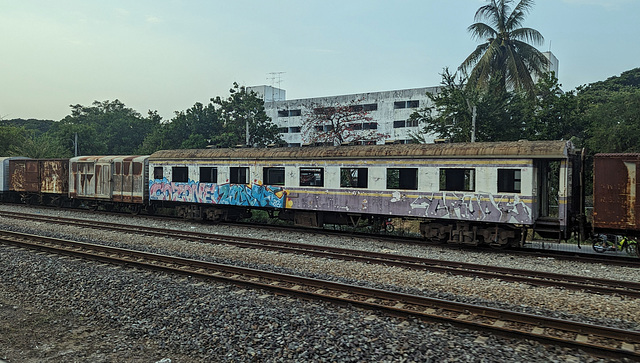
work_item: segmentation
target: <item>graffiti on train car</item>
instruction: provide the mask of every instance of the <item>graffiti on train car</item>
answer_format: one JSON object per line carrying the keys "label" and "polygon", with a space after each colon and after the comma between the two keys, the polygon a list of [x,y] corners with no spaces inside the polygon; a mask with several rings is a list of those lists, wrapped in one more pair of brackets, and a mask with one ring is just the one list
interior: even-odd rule
{"label": "graffiti on train car", "polygon": [[498,196],[490,194],[470,194],[450,192],[436,193],[429,197],[420,197],[411,202],[411,209],[425,209],[424,216],[438,218],[460,219],[464,220],[511,223],[520,223],[527,224],[532,222],[532,217],[531,208],[518,196]]}
{"label": "graffiti on train car", "polygon": [[186,183],[171,182],[166,179],[160,180],[154,180],[149,183],[150,198],[153,200],[186,202],[210,204],[233,205],[259,207],[286,208],[287,204],[287,192],[284,188],[258,184],[259,183],[245,184],[218,184],[190,181]]}

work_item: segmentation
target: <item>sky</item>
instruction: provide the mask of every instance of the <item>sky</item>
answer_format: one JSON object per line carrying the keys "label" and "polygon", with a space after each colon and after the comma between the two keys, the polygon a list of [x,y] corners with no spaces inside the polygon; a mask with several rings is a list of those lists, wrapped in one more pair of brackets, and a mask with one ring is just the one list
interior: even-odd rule
{"label": "sky", "polygon": [[[28,118],[60,120],[71,113],[70,105],[90,106],[94,101],[118,100],[143,115],[154,109],[166,120],[198,103],[206,103],[215,96],[227,97],[234,81],[246,86],[271,85],[285,89],[287,99],[295,99],[438,86],[445,66],[454,71],[481,41],[472,38],[466,28],[473,23],[476,10],[487,2],[483,0],[202,0],[0,0],[0,119]],[[537,0],[523,25],[537,30],[546,38],[539,51],[551,51],[559,60],[558,78],[565,92],[592,82],[603,80],[640,66],[640,0]]]}

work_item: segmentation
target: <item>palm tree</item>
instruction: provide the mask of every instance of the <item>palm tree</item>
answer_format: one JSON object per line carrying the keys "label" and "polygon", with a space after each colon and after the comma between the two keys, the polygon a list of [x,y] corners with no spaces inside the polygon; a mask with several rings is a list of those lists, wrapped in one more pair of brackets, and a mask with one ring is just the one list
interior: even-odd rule
{"label": "palm tree", "polygon": [[[458,69],[469,75],[468,85],[475,85],[480,88],[487,88],[492,81],[496,81],[504,89],[521,89],[532,95],[535,88],[532,74],[541,75],[546,71],[548,64],[547,58],[533,46],[528,43],[542,44],[544,40],[543,36],[535,29],[521,27],[526,14],[534,4],[534,0],[520,0],[512,11],[510,5],[515,0],[488,0],[490,3],[478,9],[474,19],[476,23],[469,26],[468,30],[475,39],[487,40],[478,46],[464,61]],[[488,23],[480,22],[485,19]]]}

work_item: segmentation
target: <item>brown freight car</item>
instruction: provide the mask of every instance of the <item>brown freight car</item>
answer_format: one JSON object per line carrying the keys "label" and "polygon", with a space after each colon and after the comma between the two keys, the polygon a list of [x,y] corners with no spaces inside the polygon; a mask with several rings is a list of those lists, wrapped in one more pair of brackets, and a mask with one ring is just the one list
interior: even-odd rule
{"label": "brown freight car", "polygon": [[9,189],[19,194],[21,199],[26,202],[31,203],[50,205],[62,205],[67,198],[69,185],[69,159],[15,159],[9,161],[10,184]]}
{"label": "brown freight car", "polygon": [[640,169],[640,154],[596,154],[594,158],[594,177],[593,194],[594,202],[593,225],[594,233],[606,233],[640,237],[640,205],[637,173]]}

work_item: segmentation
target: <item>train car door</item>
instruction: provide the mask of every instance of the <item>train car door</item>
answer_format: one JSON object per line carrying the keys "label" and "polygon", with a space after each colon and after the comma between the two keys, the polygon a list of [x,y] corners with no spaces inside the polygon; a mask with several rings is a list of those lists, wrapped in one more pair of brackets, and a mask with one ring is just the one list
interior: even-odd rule
{"label": "train car door", "polygon": [[98,162],[95,167],[95,171],[96,189],[95,197],[98,198],[111,199],[113,187],[112,189],[112,162]]}

